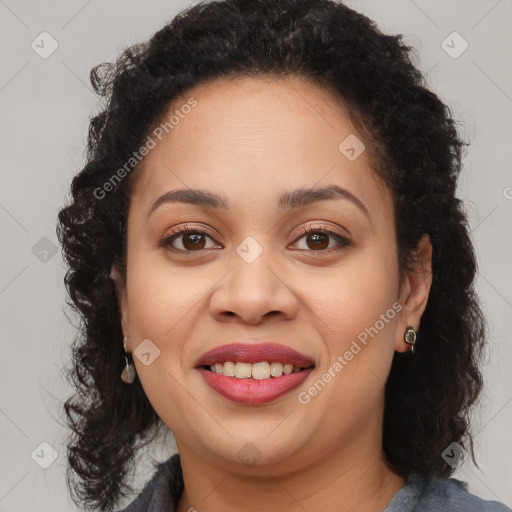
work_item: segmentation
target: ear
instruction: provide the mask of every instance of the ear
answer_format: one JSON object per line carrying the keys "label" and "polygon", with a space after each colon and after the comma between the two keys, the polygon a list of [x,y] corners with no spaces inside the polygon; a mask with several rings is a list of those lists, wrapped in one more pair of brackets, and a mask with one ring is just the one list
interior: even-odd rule
{"label": "ear", "polygon": [[409,325],[417,332],[419,331],[421,319],[423,313],[426,307],[432,282],[432,247],[428,234],[424,234],[418,243],[415,252],[415,257],[414,270],[408,271],[401,290],[400,303],[403,309],[400,314],[400,319],[398,323],[395,344],[395,350],[399,352],[407,352],[410,347],[404,340],[404,333]]}
{"label": "ear", "polygon": [[112,264],[110,276],[114,282],[116,289],[118,299],[119,307],[121,314],[121,320],[123,335],[128,337],[126,345],[126,350],[131,352],[130,345],[130,338],[128,332],[128,306],[126,284],[125,280],[121,272],[117,266],[114,264]]}

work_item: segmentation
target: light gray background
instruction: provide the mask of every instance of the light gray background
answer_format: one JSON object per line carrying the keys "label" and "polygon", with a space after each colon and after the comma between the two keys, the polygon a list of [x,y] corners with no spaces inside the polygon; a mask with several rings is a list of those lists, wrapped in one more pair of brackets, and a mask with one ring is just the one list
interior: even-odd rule
{"label": "light gray background", "polygon": [[[69,348],[74,332],[65,315],[64,269],[55,233],[56,214],[68,192],[71,177],[83,166],[89,118],[97,109],[97,102],[87,78],[93,65],[114,59],[124,47],[146,39],[189,3],[168,0],[52,1],[0,0],[0,121],[2,186],[0,192],[0,219],[2,247],[0,254],[1,369],[0,374],[0,512],[61,512],[73,510],[65,485],[65,431],[62,419],[62,402],[72,392],[62,384],[60,371],[70,358]],[[408,42],[418,49],[417,66],[430,73],[431,87],[442,97],[462,124],[463,135],[471,140],[458,195],[466,200],[480,265],[477,288],[489,317],[491,333],[485,369],[486,391],[474,423],[479,469],[468,463],[454,475],[468,482],[471,493],[512,504],[511,430],[512,410],[512,251],[511,232],[512,210],[511,135],[512,103],[511,38],[512,0],[351,0],[351,6],[375,19],[384,31],[404,34]],[[51,56],[43,60],[30,46],[42,31],[48,31],[60,46]],[[455,30],[470,44],[467,50],[455,60],[440,45]],[[41,442],[48,442],[59,455],[48,469],[43,469],[31,458],[47,459],[51,451]],[[174,446],[156,447],[151,456],[162,460],[174,451]],[[141,485],[150,474],[148,461],[142,461],[136,481]],[[447,39],[453,53],[461,49],[462,39]]]}

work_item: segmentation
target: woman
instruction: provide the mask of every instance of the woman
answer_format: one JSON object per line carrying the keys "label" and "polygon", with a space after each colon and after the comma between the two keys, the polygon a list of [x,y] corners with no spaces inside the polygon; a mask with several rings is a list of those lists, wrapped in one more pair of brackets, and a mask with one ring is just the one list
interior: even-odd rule
{"label": "woman", "polygon": [[72,304],[83,317],[82,336],[76,341],[71,378],[78,391],[64,406],[73,432],[68,449],[70,491],[76,504],[114,510],[131,489],[125,480],[138,452],[167,428],[174,433],[178,454],[155,466],[154,476],[126,511],[350,510],[367,511],[505,511],[506,506],[470,495],[464,483],[450,477],[466,447],[475,458],[467,418],[483,384],[478,366],[487,328],[474,288],[476,263],[462,202],[455,197],[463,146],[447,107],[427,88],[399,36],[383,35],[369,19],[341,4],[326,0],[230,0],[200,3],[177,16],[146,43],[127,49],[115,64],[98,65],[91,74],[92,86],[107,100],[104,110],[91,120],[87,164],[72,182],[72,200],[60,211],[58,233],[69,268],[66,281]]}

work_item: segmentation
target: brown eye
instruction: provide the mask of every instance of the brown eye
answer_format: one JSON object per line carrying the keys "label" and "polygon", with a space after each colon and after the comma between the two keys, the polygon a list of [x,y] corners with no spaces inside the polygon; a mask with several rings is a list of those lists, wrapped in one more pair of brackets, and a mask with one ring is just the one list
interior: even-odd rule
{"label": "brown eye", "polygon": [[192,250],[199,249],[203,249],[205,244],[205,239],[203,234],[197,233],[188,233],[183,235],[183,239],[182,243],[185,248]]}
{"label": "brown eye", "polygon": [[[171,251],[185,253],[198,252],[204,250],[215,248],[223,248],[216,244],[214,239],[202,230],[191,227],[186,227],[175,232],[163,239],[160,243],[161,246]],[[321,227],[317,227],[307,226],[300,229],[299,233],[302,235],[296,240],[295,244],[304,239],[305,247],[299,248],[308,252],[335,252],[351,245],[349,240],[337,233]],[[207,246],[208,240],[214,242],[213,245]],[[332,241],[337,242],[338,248],[335,243],[331,244]]]}
{"label": "brown eye", "polygon": [[[311,252],[328,252],[340,250],[350,245],[350,241],[346,238],[332,231],[319,227],[308,226],[300,229],[302,236],[296,240],[296,244],[300,240],[304,239],[306,247],[302,249]],[[332,238],[336,242],[338,242],[338,248],[329,244]]]}
{"label": "brown eye", "polygon": [[[310,248],[315,249],[324,249],[328,247],[329,243],[329,236],[325,233],[314,233],[306,235],[306,242]],[[311,242],[311,245],[308,243]]]}
{"label": "brown eye", "polygon": [[207,240],[214,240],[204,232],[190,227],[186,227],[178,231],[163,239],[160,244],[161,246],[173,251],[184,252],[190,252],[199,251],[216,247],[214,244],[212,247],[206,247]]}

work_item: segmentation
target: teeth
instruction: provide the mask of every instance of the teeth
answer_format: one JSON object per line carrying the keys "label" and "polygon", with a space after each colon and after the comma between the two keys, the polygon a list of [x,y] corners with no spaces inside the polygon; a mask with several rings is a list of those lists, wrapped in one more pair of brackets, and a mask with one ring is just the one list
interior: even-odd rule
{"label": "teeth", "polygon": [[283,364],[278,362],[274,362],[270,364],[270,375],[273,377],[278,377],[282,375],[283,371]]}
{"label": "teeth", "polygon": [[266,379],[270,378],[270,364],[267,362],[262,362],[260,363],[256,363],[252,365],[252,377],[259,380]]}
{"label": "teeth", "polygon": [[249,363],[237,362],[235,368],[235,377],[238,378],[250,378],[251,376],[251,370],[252,365]]}
{"label": "teeth", "polygon": [[[227,376],[234,377],[235,375],[235,370],[236,366],[235,363],[231,362],[225,362],[223,368],[224,369],[217,373],[221,373]],[[222,364],[218,365],[222,367]],[[216,366],[217,369],[217,365]]]}
{"label": "teeth", "polygon": [[215,373],[231,377],[240,378],[253,378],[259,380],[263,380],[272,377],[279,377],[283,375],[288,375],[292,373],[297,373],[303,369],[299,367],[295,367],[289,363],[286,364],[278,362],[259,362],[254,364],[241,362],[226,362],[224,363],[216,363],[210,366],[210,370]]}

